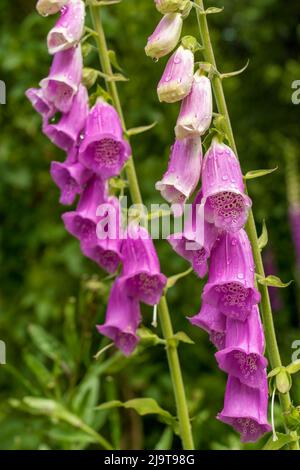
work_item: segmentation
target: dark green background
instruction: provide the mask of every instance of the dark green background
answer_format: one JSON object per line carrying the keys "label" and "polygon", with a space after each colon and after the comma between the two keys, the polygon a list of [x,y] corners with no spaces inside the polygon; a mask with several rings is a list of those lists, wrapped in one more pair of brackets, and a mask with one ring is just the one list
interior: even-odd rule
{"label": "dark green background", "polygon": [[[59,194],[48,173],[51,160],[62,160],[64,155],[41,134],[41,120],[24,97],[25,89],[38,84],[48,71],[51,61],[46,48],[46,34],[56,20],[52,17],[45,19],[36,14],[33,0],[0,0],[0,79],[7,83],[7,104],[0,107],[1,281],[0,338],[7,344],[7,365],[0,366],[0,449],[51,449],[98,448],[84,433],[59,420],[47,419],[42,410],[32,415],[20,400],[27,395],[55,399],[113,442],[116,448],[180,448],[178,437],[172,440],[163,423],[152,417],[141,418],[133,412],[93,412],[94,405],[113,398],[124,400],[142,396],[155,398],[163,408],[175,412],[164,347],[142,348],[131,360],[121,359],[111,348],[97,363],[92,356],[105,343],[95,331],[95,324],[103,321],[108,288],[104,274],[91,262],[82,258],[78,243],[65,232],[60,216],[65,209],[57,203]],[[300,3],[280,0],[253,0],[249,2],[234,0],[206,1],[206,6],[225,6],[224,13],[208,17],[220,72],[226,72],[241,68],[249,58],[251,63],[245,73],[224,83],[234,130],[244,171],[278,166],[278,171],[267,177],[250,181],[249,188],[259,231],[264,218],[269,230],[269,247],[273,252],[282,280],[296,279],[294,251],[288,223],[285,169],[287,149],[298,158],[300,107],[291,103],[291,83],[300,78],[299,48],[300,42]],[[133,139],[133,150],[145,203],[162,201],[153,186],[166,168],[169,147],[174,137],[173,129],[178,111],[178,105],[159,105],[155,89],[166,60],[155,63],[145,56],[143,49],[147,38],[160,18],[151,0],[124,0],[121,4],[105,9],[105,28],[110,47],[117,52],[119,62],[130,81],[119,86],[128,128],[159,121],[154,129]],[[202,283],[191,274],[169,292],[170,309],[175,328],[187,332],[197,345],[181,345],[179,349],[193,423],[197,449],[242,448],[235,433],[215,419],[215,414],[221,409],[226,376],[218,370],[213,356],[214,351],[205,334],[189,326],[185,316],[195,314],[199,309]],[[291,343],[300,337],[300,311],[296,308],[297,283],[280,292],[283,307],[274,315],[284,362],[291,361]],[[188,265],[171,251],[166,242],[157,242],[163,270],[167,276],[184,270]],[[185,33],[197,35],[195,13],[185,23]],[[300,384],[295,378],[293,390],[295,404],[300,402]],[[98,67],[96,51],[87,57],[87,65]],[[145,324],[151,323],[151,309],[145,309]]]}

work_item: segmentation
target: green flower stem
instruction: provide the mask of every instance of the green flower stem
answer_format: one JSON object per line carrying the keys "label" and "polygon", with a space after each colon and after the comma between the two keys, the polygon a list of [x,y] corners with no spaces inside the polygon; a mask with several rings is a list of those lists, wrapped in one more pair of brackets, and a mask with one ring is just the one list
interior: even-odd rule
{"label": "green flower stem", "polygon": [[[261,313],[265,329],[266,343],[271,366],[273,369],[282,365],[281,359],[276,337],[270,300],[267,286],[258,285],[261,295]],[[218,111],[224,118],[224,123],[225,131],[231,147],[237,155],[237,149],[233,133],[223,88],[221,77],[216,72],[212,78],[212,83]],[[218,70],[211,41],[206,15],[201,13],[197,8],[196,11],[202,41],[204,60],[210,63],[216,71]],[[261,253],[259,248],[258,239],[253,213],[251,210],[248,220],[246,228],[252,247],[256,271],[259,275],[265,277],[264,268]],[[284,394],[280,394],[280,400],[282,409],[284,413],[288,412],[291,406],[291,399],[289,393]],[[204,12],[204,7],[203,0],[195,0],[195,4],[199,6]],[[298,450],[299,446],[298,442],[295,442],[290,445],[291,449]],[[292,436],[296,437],[294,432]]]}
{"label": "green flower stem", "polygon": [[[176,404],[180,430],[180,435],[182,440],[183,448],[187,450],[193,450],[194,447],[189,416],[181,369],[178,354],[177,348],[173,346],[167,346],[167,354],[171,377]],[[101,19],[101,8],[96,6],[90,5],[91,16],[97,36],[95,39],[97,43],[100,61],[103,72],[108,75],[112,75],[112,69],[108,53],[107,45]],[[134,204],[141,204],[143,203],[134,163],[132,156],[126,164],[126,175],[128,180],[131,197]],[[166,298],[162,297],[159,306],[161,324],[164,337],[167,340],[173,336],[173,330],[167,303]],[[122,122],[124,132],[126,132],[126,125],[119,97],[116,83],[107,81],[106,84],[114,105],[118,112]]]}

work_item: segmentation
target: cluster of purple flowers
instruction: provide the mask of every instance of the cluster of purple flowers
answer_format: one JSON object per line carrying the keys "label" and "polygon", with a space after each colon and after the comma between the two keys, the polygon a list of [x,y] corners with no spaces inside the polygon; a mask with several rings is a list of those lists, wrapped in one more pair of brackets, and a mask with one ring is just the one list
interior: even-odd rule
{"label": "cluster of purple flowers", "polygon": [[90,110],[88,93],[82,82],[83,63],[80,42],[84,30],[85,14],[85,6],[83,0],[39,0],[37,7],[39,13],[45,16],[50,14],[61,13],[58,21],[48,35],[48,50],[54,57],[49,76],[40,82],[40,88],[31,88],[25,93],[33,106],[43,119],[43,131],[56,146],[64,150],[67,155],[65,162],[51,162],[51,176],[61,191],[60,202],[65,205],[73,204],[77,196],[80,196],[76,209],[65,213],[62,217],[67,231],[79,239],[82,252],[109,273],[115,273],[122,262],[122,270],[113,285],[110,296],[105,324],[97,329],[103,334],[111,338],[126,355],[132,352],[139,340],[136,332],[141,320],[140,311],[140,301],[154,306],[158,303],[168,279],[160,272],[159,261],[151,238],[146,230],[131,222],[125,231],[122,225],[120,204],[118,198],[109,195],[108,179],[119,175],[124,165],[131,155],[131,150],[129,144],[124,137],[120,118],[115,108],[100,98]]}
{"label": "cluster of purple flowers", "polygon": [[[239,162],[234,152],[217,137],[213,138],[211,145],[203,159],[201,138],[210,127],[213,113],[213,103],[210,79],[200,69],[194,73],[194,57],[191,38],[187,37],[182,40],[181,44],[169,59],[157,89],[159,100],[171,103],[183,100],[175,129],[176,140],[172,148],[167,172],[155,186],[169,203],[183,204],[193,194],[201,179],[201,189],[195,197],[190,215],[182,233],[177,233],[169,237],[169,242],[175,251],[190,262],[195,272],[202,278],[208,273],[208,281],[203,291],[201,311],[189,320],[209,333],[210,339],[217,349],[216,357],[219,367],[229,375],[227,384],[224,407],[217,419],[229,424],[241,434],[242,442],[255,441],[270,428],[267,418],[268,396],[264,335],[258,308],[260,295],[255,286],[255,269],[251,246],[244,228],[252,202],[245,193],[243,178]],[[178,0],[156,0],[157,9],[165,15],[149,39],[145,50],[148,55],[157,59],[172,51],[179,41],[182,25],[182,8],[188,3]],[[170,34],[170,23],[174,25]]]}

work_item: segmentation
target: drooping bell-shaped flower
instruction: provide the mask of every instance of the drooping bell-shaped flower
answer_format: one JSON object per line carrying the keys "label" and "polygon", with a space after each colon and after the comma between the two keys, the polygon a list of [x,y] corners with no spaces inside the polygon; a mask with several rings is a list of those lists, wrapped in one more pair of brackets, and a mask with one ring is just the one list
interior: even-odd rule
{"label": "drooping bell-shaped flower", "polygon": [[204,330],[209,334],[210,340],[216,347],[218,350],[222,350],[225,346],[226,330],[226,316],[221,313],[218,309],[204,302],[203,301],[200,312],[196,315],[187,319],[192,323],[192,324]]}
{"label": "drooping bell-shaped flower", "polygon": [[203,195],[205,202],[205,215],[208,221],[215,224],[218,228],[232,232],[237,231],[244,226],[247,220],[249,210],[252,204],[250,199],[244,192],[244,185],[243,178],[239,162],[233,151],[226,145],[220,142],[215,138],[204,157],[202,171],[202,185]]}
{"label": "drooping bell-shaped flower", "polygon": [[78,161],[78,148],[75,144],[69,153],[66,161],[62,163],[54,160],[51,164],[51,168],[50,172],[52,178],[60,190],[61,190],[60,203],[66,205],[72,205],[77,195],[82,193],[83,187],[92,176],[92,172],[86,168],[80,163]]}
{"label": "drooping bell-shaped flower", "polygon": [[158,59],[170,53],[177,45],[179,41],[181,34],[182,29],[183,21],[181,14],[177,13],[171,13],[166,15],[165,15],[159,23],[152,35],[148,39],[147,46],[146,44],[145,51],[146,55],[154,59]]}
{"label": "drooping bell-shaped flower", "polygon": [[64,213],[62,216],[66,230],[81,241],[85,243],[96,244],[97,242],[97,224],[99,220],[97,213],[98,206],[106,201],[107,198],[105,182],[97,176],[93,176],[88,183],[81,196],[77,207],[75,211]]}
{"label": "drooping bell-shaped flower", "polygon": [[241,436],[241,442],[256,442],[264,433],[271,431],[271,427],[268,422],[267,416],[268,400],[267,378],[262,387],[258,389],[253,388],[241,383],[239,379],[229,376],[227,384],[223,411],[216,417],[221,421],[233,427]]}
{"label": "drooping bell-shaped flower", "polygon": [[47,38],[48,50],[50,54],[55,54],[71,47],[79,43],[84,30],[85,10],[85,6],[83,0],[69,0],[66,6],[62,8],[60,17],[56,24],[49,33]]}
{"label": "drooping bell-shaped flower", "polygon": [[175,131],[177,139],[183,139],[187,137],[201,136],[209,129],[212,119],[213,106],[212,97],[212,92],[210,79],[204,75],[200,74],[198,70],[194,76],[192,88],[190,94],[182,101],[180,113],[177,120]]}
{"label": "drooping bell-shaped flower", "polygon": [[[207,222],[202,215],[201,217],[200,205],[202,197],[202,193],[200,190],[192,205],[182,233],[178,233],[171,235],[167,239],[175,252],[191,263],[194,270],[200,277],[204,277],[207,272],[207,261],[210,255],[211,250],[216,240],[218,233],[218,231],[214,225]],[[202,233],[200,237],[200,231],[204,232]]]}
{"label": "drooping bell-shaped flower", "polygon": [[164,14],[175,12],[185,12],[190,9],[191,5],[190,6],[191,2],[190,0],[154,0],[156,5],[157,10],[161,13]]}
{"label": "drooping bell-shaped flower", "polygon": [[168,61],[157,89],[158,97],[161,102],[171,103],[182,100],[184,98],[190,93],[193,81],[194,61],[194,55],[192,50],[181,45],[173,54]]}
{"label": "drooping bell-shaped flower", "polygon": [[47,119],[43,125],[43,131],[53,143],[63,150],[68,151],[73,147],[78,140],[81,132],[85,126],[86,121],[89,109],[88,98],[88,94],[86,89],[83,85],[79,85],[78,93],[75,96],[72,103],[70,111],[62,116],[61,120],[56,124],[48,124]]}
{"label": "drooping bell-shaped flower", "polygon": [[49,76],[41,81],[40,85],[47,100],[55,105],[58,110],[66,114],[70,110],[74,96],[77,92],[82,76],[83,63],[82,59],[81,46],[79,45],[55,54],[50,71]]}
{"label": "drooping bell-shaped flower", "polygon": [[192,194],[196,188],[200,178],[202,161],[202,150],[201,139],[197,137],[181,140],[182,141],[176,140],[171,149],[171,153],[169,161],[168,168],[161,181],[158,181],[155,186],[158,191],[160,191],[163,198],[170,203],[174,203],[183,204]]}
{"label": "drooping bell-shaped flower", "polygon": [[254,283],[254,262],[250,243],[245,231],[242,229],[237,233],[223,232],[218,238],[211,252],[208,283],[205,285],[203,293],[203,301],[208,303],[214,306],[227,316],[236,320],[245,321],[248,315],[251,313],[253,305],[258,304],[260,300],[260,294],[256,289]]}
{"label": "drooping bell-shaped flower", "polygon": [[84,255],[94,261],[103,269],[110,273],[114,273],[122,260],[121,249],[121,236],[122,232],[120,210],[120,205],[118,199],[115,197],[110,197],[105,204],[101,205],[101,216],[98,210],[99,220],[97,226],[97,243],[89,243],[84,240],[81,244],[81,249]]}
{"label": "drooping bell-shaped flower", "polygon": [[289,217],[291,230],[293,239],[296,256],[297,262],[297,267],[300,268],[300,205],[299,203],[295,203],[289,207]]}
{"label": "drooping bell-shaped flower", "polygon": [[42,118],[48,119],[52,117],[54,115],[56,111],[54,105],[47,100],[42,89],[38,88],[31,88],[26,91],[26,96],[29,100],[36,111],[44,117]]}
{"label": "drooping bell-shaped flower", "polygon": [[36,7],[39,14],[43,16],[46,16],[54,14],[60,11],[68,2],[68,0],[38,0]]}
{"label": "drooping bell-shaped flower", "polygon": [[137,335],[137,330],[141,321],[141,316],[139,302],[132,297],[129,297],[122,278],[118,278],[113,285],[111,291],[107,309],[105,322],[102,326],[97,326],[99,333],[110,338],[115,343],[116,347],[122,351],[124,355],[128,356],[133,352],[139,341],[139,337]]}
{"label": "drooping bell-shaped flower", "polygon": [[124,164],[131,154],[131,150],[127,141],[123,137],[123,132],[121,122],[117,112],[112,106],[100,99],[97,102],[88,115],[84,134],[84,138],[81,143],[79,153],[79,160],[88,168],[92,170],[103,178],[106,179],[119,174]]}
{"label": "drooping bell-shaped flower", "polygon": [[130,223],[127,230],[125,237],[122,243],[123,268],[122,275],[125,281],[125,287],[128,294],[141,301],[152,306],[158,304],[163,292],[167,279],[161,272],[158,257],[152,240],[148,232],[145,228],[137,226],[135,223]]}
{"label": "drooping bell-shaped flower", "polygon": [[220,368],[229,374],[237,378],[243,383],[250,387],[259,388],[263,387],[266,377],[266,373],[267,359],[263,356],[264,348],[264,334],[259,314],[258,307],[254,306],[251,313],[248,316],[245,322],[228,318],[226,324],[226,335],[225,348],[215,354]]}

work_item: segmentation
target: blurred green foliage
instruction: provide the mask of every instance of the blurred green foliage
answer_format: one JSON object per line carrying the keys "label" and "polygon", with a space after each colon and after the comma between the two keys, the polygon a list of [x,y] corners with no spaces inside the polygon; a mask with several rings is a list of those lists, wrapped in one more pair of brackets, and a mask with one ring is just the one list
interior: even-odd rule
{"label": "blurred green foliage", "polygon": [[[65,158],[41,133],[41,120],[24,97],[25,89],[36,85],[47,74],[51,59],[47,53],[45,38],[55,19],[38,17],[34,8],[35,0],[1,0],[0,77],[7,84],[7,104],[0,107],[1,241],[1,287],[0,338],[7,344],[7,365],[0,368],[0,449],[66,449],[99,448],[102,435],[116,448],[176,449],[181,445],[165,423],[150,415],[142,419],[132,410],[95,411],[94,407],[106,401],[150,397],[156,399],[160,406],[174,414],[173,398],[163,345],[153,348],[142,345],[132,358],[126,359],[110,347],[96,361],[93,354],[109,343],[95,332],[95,324],[103,321],[109,286],[104,282],[105,274],[81,255],[78,243],[65,232],[60,216],[65,209],[58,204],[58,192],[49,175],[49,162]],[[246,72],[224,83],[234,130],[244,171],[279,166],[278,171],[266,177],[248,182],[259,230],[265,218],[268,227],[269,242],[283,281],[294,277],[294,255],[288,223],[285,177],[285,150],[287,141],[298,159],[300,107],[291,103],[291,83],[300,78],[300,3],[280,0],[254,0],[242,3],[237,0],[206,1],[207,6],[226,6],[223,14],[209,16],[218,63],[221,73],[238,69],[250,58],[250,64]],[[120,64],[130,81],[119,86],[128,127],[134,127],[158,121],[158,125],[149,132],[133,138],[133,148],[138,173],[146,203],[161,201],[153,186],[166,167],[178,105],[159,105],[155,89],[165,63],[165,58],[155,64],[144,55],[143,49],[147,38],[160,18],[151,0],[124,0],[119,4],[105,9],[105,28],[110,48],[115,50]],[[184,316],[197,313],[200,303],[202,283],[192,275],[179,282],[169,293],[170,308],[176,331],[184,329],[197,345],[182,344],[179,348],[197,449],[245,449],[231,429],[215,420],[215,415],[222,407],[226,376],[216,367],[213,349],[204,333],[191,327]],[[297,283],[281,292],[283,306],[275,319],[280,345],[285,363],[290,363],[292,341],[300,338],[300,311],[296,308]],[[186,269],[186,263],[174,254],[162,240],[157,245],[164,273],[170,275]],[[195,15],[191,14],[184,27],[187,33],[197,35]],[[92,52],[86,60],[87,66],[98,67],[96,52]],[[293,389],[295,403],[300,402],[300,383],[297,379]],[[144,320],[149,327],[151,310],[145,307]],[[42,403],[36,399],[51,400]]]}

